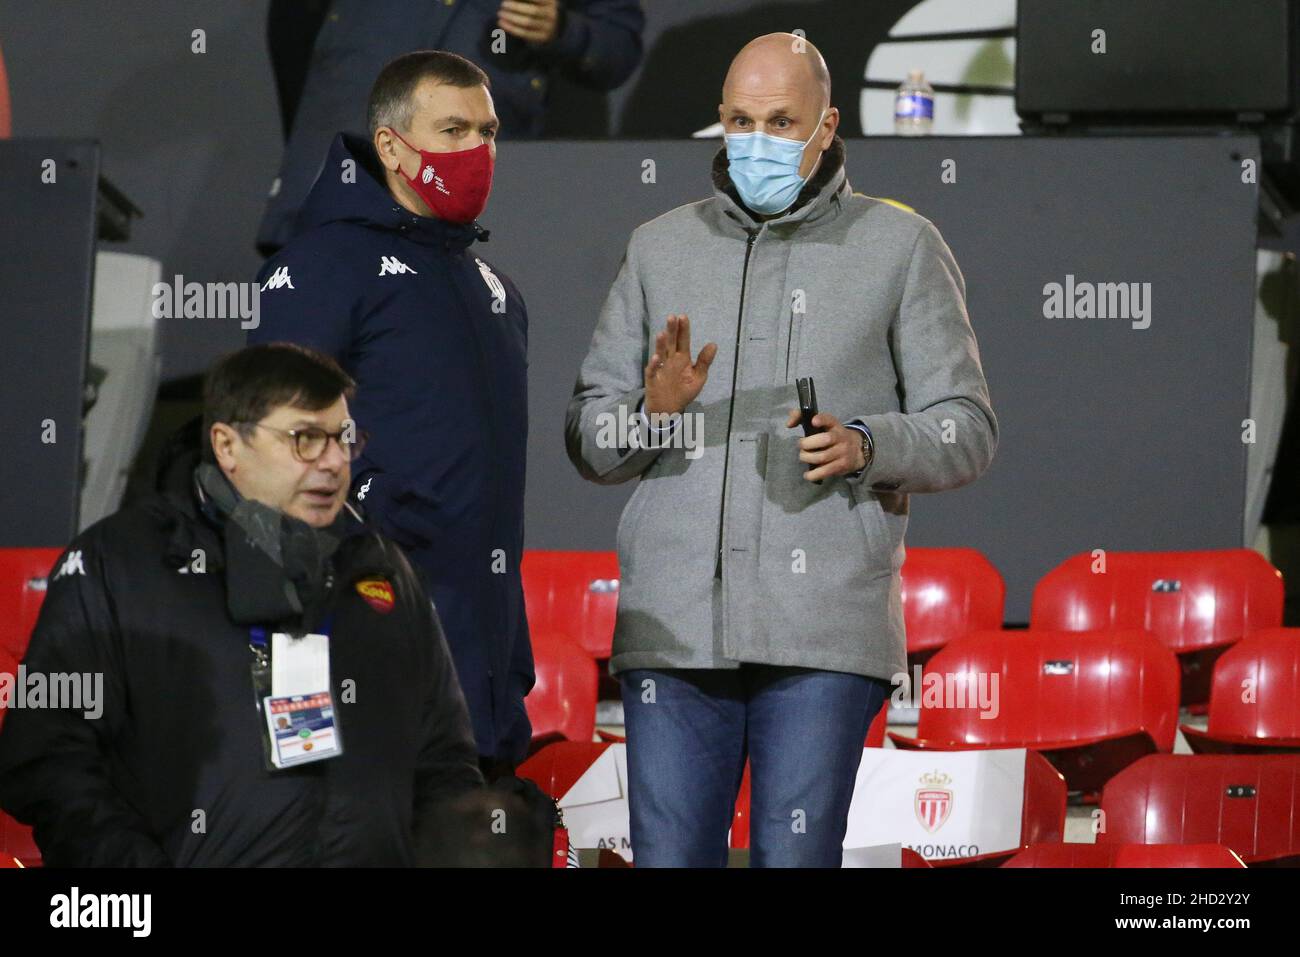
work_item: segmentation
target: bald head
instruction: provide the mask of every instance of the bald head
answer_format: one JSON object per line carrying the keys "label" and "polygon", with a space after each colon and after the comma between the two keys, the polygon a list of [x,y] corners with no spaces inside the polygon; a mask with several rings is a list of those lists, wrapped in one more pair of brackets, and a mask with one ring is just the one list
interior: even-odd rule
{"label": "bald head", "polygon": [[805,38],[789,33],[771,33],[752,40],[734,57],[724,81],[719,116],[727,134],[759,132],[800,141],[809,141],[800,171],[801,176],[808,176],[823,150],[831,145],[838,123],[838,111],[830,106],[830,78],[824,59],[816,47]]}
{"label": "bald head", "polygon": [[756,38],[745,45],[732,61],[723,85],[724,102],[730,89],[781,89],[819,96],[821,109],[830,105],[830,75],[820,51],[807,39],[790,33],[773,33]]}

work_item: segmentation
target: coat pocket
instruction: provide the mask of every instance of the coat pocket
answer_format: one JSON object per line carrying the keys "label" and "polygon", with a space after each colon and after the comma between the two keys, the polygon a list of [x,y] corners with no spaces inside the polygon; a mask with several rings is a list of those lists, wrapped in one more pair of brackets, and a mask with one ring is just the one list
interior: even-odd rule
{"label": "coat pocket", "polygon": [[626,578],[626,571],[632,565],[630,544],[635,541],[636,524],[649,492],[644,479],[640,479],[621,514],[616,533],[616,551],[622,576]]}
{"label": "coat pocket", "polygon": [[[854,511],[857,515],[865,537],[865,559],[870,569],[892,569],[895,565],[896,552],[902,539],[902,526],[897,528],[885,511],[878,495],[862,485],[850,486],[854,502]],[[900,516],[902,522],[906,523],[906,516]]]}

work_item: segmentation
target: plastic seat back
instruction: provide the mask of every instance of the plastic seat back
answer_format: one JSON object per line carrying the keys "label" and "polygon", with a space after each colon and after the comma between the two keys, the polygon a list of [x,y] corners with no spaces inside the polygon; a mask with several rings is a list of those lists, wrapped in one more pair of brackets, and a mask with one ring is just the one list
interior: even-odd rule
{"label": "plastic seat back", "polygon": [[1120,630],[1100,633],[1028,631],[977,632],[949,645],[930,660],[920,691],[919,739],[941,746],[1046,748],[1087,745],[1138,733],[1149,735],[1156,750],[1172,750],[1177,722],[1178,671],[1176,658],[1142,630]]}
{"label": "plastic seat back", "polygon": [[1300,748],[1300,628],[1272,628],[1254,632],[1225,652],[1216,662],[1211,692],[1207,732],[1209,736],[1226,740],[1253,741],[1262,746],[1270,744]]}
{"label": "plastic seat back", "polygon": [[55,561],[62,553],[61,548],[0,548],[0,648],[7,650],[20,660],[25,652],[44,600],[48,579]]}
{"label": "plastic seat back", "polygon": [[1002,628],[1005,596],[1005,584],[999,572],[980,551],[972,548],[916,548],[908,548],[900,573],[903,610],[907,639],[907,651],[912,654],[931,652],[972,631]]}
{"label": "plastic seat back", "polygon": [[526,550],[521,565],[526,608],[531,630],[560,632],[567,635],[595,659],[610,658],[618,598],[619,572],[616,552],[548,551]]}
{"label": "plastic seat back", "polygon": [[1219,844],[1171,845],[1057,843],[1031,845],[1000,866],[1007,867],[1084,868],[1246,868],[1241,858],[1228,848]]}
{"label": "plastic seat back", "polygon": [[532,726],[534,743],[560,737],[571,741],[590,742],[594,736],[598,678],[598,667],[594,659],[566,635],[545,631],[531,634],[536,680],[524,703]]}
{"label": "plastic seat back", "polygon": [[1251,865],[1261,862],[1300,859],[1300,755],[1179,755],[1148,755],[1111,779],[1103,791],[1101,806],[1104,828],[1098,835],[1098,843],[1187,844],[1217,843],[1229,847]]}
{"label": "plastic seat back", "polygon": [[1130,552],[1111,551],[1095,558],[1090,552],[1073,556],[1043,577],[1035,587],[1031,610],[1031,628],[1079,631],[1119,628],[1146,628],[1175,652],[1184,653],[1227,645],[1260,628],[1282,625],[1283,585],[1280,572],[1256,551],[1244,548],[1201,551]]}

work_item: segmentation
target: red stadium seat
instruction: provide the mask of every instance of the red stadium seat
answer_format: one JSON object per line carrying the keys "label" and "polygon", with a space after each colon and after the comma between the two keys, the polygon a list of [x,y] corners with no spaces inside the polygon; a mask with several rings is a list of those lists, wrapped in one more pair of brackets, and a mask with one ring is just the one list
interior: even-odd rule
{"label": "red stadium seat", "polygon": [[[19,662],[14,653],[9,651],[4,647],[0,645],[0,675],[8,675],[13,676],[13,680],[16,682],[17,671]],[[0,707],[0,730],[3,730],[6,708]]]}
{"label": "red stadium seat", "polygon": [[1213,661],[1229,646],[1254,630],[1282,624],[1283,584],[1280,572],[1258,553],[1247,548],[1210,551],[1106,552],[1104,572],[1095,571],[1091,552],[1073,556],[1043,577],[1034,590],[1030,624],[1033,629],[1083,631],[1122,628],[1146,628],[1179,656],[1182,669],[1182,704],[1203,705],[1208,699]]}
{"label": "red stadium seat", "polygon": [[975,630],[1000,629],[1003,624],[1005,585],[1000,573],[982,553],[972,548],[916,548],[908,548],[901,570],[901,588],[908,654],[921,661],[954,639]]}
{"label": "red stadium seat", "polygon": [[524,553],[521,568],[528,621],[531,630],[560,632],[570,637],[594,659],[610,658],[618,596],[619,573],[616,552],[546,551],[529,550]]}
{"label": "red stadium seat", "polygon": [[[19,823],[0,811],[0,867],[39,866],[41,862],[41,855],[32,837],[30,828]],[[0,674],[17,676],[18,660],[4,649],[0,647]],[[0,707],[0,730],[2,730],[6,710]]]}
{"label": "red stadium seat", "polygon": [[1239,856],[1225,846],[1217,844],[1174,845],[1166,844],[1116,844],[1047,843],[1033,845],[1006,861],[1001,867],[1030,868],[1243,868],[1247,866]]}
{"label": "red stadium seat", "polygon": [[45,595],[46,581],[54,562],[63,551],[59,548],[0,548],[0,649],[5,649],[21,660],[37,619]]}
{"label": "red stadium seat", "polygon": [[749,848],[751,805],[751,776],[749,760],[746,760],[734,810],[732,826],[730,836],[730,846],[734,849]]}
{"label": "red stadium seat", "polygon": [[1099,844],[1221,844],[1233,849],[1248,865],[1271,864],[1300,865],[1300,755],[1150,755],[1115,776],[1104,788],[1101,805],[1103,827],[1097,838]]}
{"label": "red stadium seat", "polygon": [[998,676],[995,716],[983,718],[980,707],[925,707],[927,685],[923,682],[916,739],[889,733],[896,746],[907,749],[959,750],[1026,747],[1039,751],[1061,771],[1070,789],[1088,793],[1098,790],[1110,776],[1145,754],[1172,751],[1177,730],[1178,670],[1176,657],[1145,631],[1122,630],[1100,633],[1027,631],[977,632],[949,644],[929,661],[925,682],[942,680],[946,704],[966,704],[951,689],[969,690],[982,675],[991,696],[994,676]]}
{"label": "red stadium seat", "polygon": [[32,836],[31,829],[0,811],[0,867],[37,867],[42,865],[41,854]]}
{"label": "red stadium seat", "polygon": [[12,135],[11,108],[10,96],[7,76],[2,53],[0,53],[0,139],[7,139]]}
{"label": "red stadium seat", "polygon": [[544,631],[531,634],[536,676],[535,685],[525,699],[525,707],[533,727],[533,749],[559,739],[589,743],[594,737],[598,679],[598,667],[596,661],[566,635]]}
{"label": "red stadium seat", "polygon": [[1246,637],[1222,654],[1215,664],[1209,709],[1208,727],[1204,730],[1184,725],[1181,729],[1192,750],[1198,753],[1271,753],[1300,752],[1300,628],[1262,629]]}

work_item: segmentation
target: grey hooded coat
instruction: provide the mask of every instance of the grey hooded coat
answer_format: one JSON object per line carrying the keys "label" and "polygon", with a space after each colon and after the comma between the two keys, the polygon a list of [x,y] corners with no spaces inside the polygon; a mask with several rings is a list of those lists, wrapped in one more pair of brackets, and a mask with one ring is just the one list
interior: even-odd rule
{"label": "grey hooded coat", "polygon": [[[598,322],[566,415],[568,455],[584,477],[604,485],[639,480],[620,520],[616,536],[622,583],[610,672],[639,668],[734,668],[746,661],[838,671],[889,679],[907,666],[900,586],[910,493],[950,490],[974,481],[990,465],[999,434],[966,305],[964,279],[937,229],[922,216],[852,191],[843,169],[844,143],[837,137],[791,211],[757,222],[740,201],[727,175],[725,150],[714,159],[714,196],[668,212],[636,229]],[[710,340],[719,346],[703,390],[671,433],[654,433],[639,414],[644,375],[655,337],[673,312],[690,316],[693,360]],[[871,429],[875,458],[863,475],[810,483],[798,458],[799,429],[784,426],[789,410],[797,406],[796,378],[814,376],[821,410]]]}

